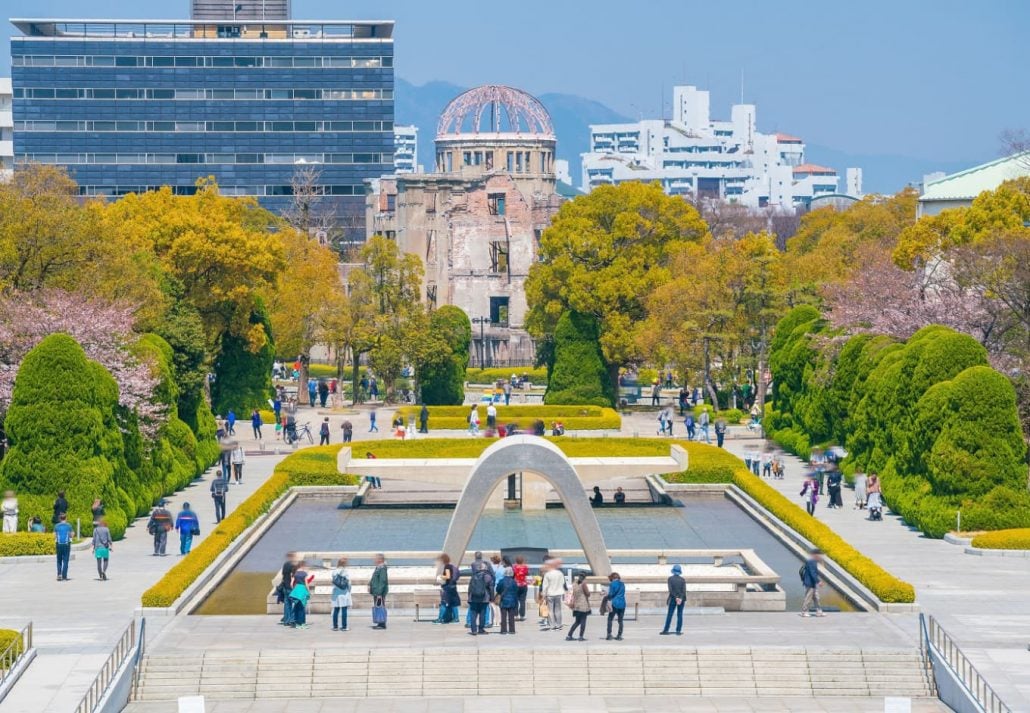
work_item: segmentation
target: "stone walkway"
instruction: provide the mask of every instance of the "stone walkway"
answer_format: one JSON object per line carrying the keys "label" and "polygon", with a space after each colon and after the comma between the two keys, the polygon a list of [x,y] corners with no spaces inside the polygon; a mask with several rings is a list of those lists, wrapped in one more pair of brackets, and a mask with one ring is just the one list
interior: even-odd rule
{"label": "stone walkway", "polygon": [[[936,618],[1002,698],[1015,710],[1030,709],[1030,601],[1030,560],[1019,558],[981,557],[964,554],[964,548],[940,540],[927,538],[887,511],[882,522],[868,522],[865,511],[853,509],[853,490],[845,489],[842,495],[844,509],[827,509],[828,498],[822,498],[815,515],[853,545],[897,576],[913,584],[922,610]],[[785,454],[786,476],[784,480],[767,480],[769,484],[800,505],[799,493],[806,466],[800,459]],[[742,456],[745,448],[757,446],[755,442],[727,441],[728,450]]]}
{"label": "stone walkway", "polygon": [[[153,539],[146,531],[147,517],[135,521],[122,541],[114,543],[106,582],[99,582],[90,550],[75,552],[67,582],[57,582],[55,562],[0,564],[0,627],[20,628],[32,620],[38,656],[2,704],[3,713],[72,712],[96,675],[139,606],[141,594],[180,559],[177,533],[170,533],[166,557],[153,557]],[[193,540],[195,547],[214,526],[214,508],[209,493],[211,470],[200,479],[168,499],[168,509],[174,514],[188,501],[201,520],[201,535]],[[251,457],[244,470],[243,484],[230,487],[227,506],[230,511],[266,480],[281,456]],[[149,636],[154,636],[167,619],[152,616],[147,622]]]}

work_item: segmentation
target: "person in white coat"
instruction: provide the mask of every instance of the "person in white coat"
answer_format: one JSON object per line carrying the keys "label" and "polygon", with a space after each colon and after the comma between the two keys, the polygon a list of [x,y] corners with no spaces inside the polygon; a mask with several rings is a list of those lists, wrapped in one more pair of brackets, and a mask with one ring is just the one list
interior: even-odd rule
{"label": "person in white coat", "polygon": [[2,511],[3,519],[2,529],[3,533],[13,533],[17,532],[19,509],[18,501],[15,495],[14,491],[9,490],[4,493],[4,498],[0,507]]}
{"label": "person in white coat", "polygon": [[348,626],[347,620],[349,607],[352,606],[352,591],[350,574],[347,569],[347,558],[340,558],[337,563],[337,567],[333,571],[331,577],[333,588],[331,597],[332,605],[332,631],[348,631]]}
{"label": "person in white coat", "polygon": [[477,406],[473,404],[469,416],[469,433],[472,435],[477,435],[479,431],[480,418],[478,412]]}

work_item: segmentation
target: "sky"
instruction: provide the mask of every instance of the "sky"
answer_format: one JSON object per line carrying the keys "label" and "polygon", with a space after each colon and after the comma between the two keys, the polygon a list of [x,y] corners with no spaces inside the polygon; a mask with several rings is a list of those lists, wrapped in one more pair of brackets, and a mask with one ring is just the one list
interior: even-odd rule
{"label": "sky", "polygon": [[[292,0],[296,19],[395,19],[396,75],[417,84],[438,79],[465,86],[487,83],[510,84],[534,93],[563,92],[597,100],[628,116],[655,117],[669,108],[673,84],[693,84],[712,91],[712,118],[729,118],[729,105],[740,100],[742,75],[745,102],[757,104],[758,130],[792,132],[809,142],[856,154],[889,154],[936,161],[982,162],[999,156],[1003,129],[1030,129],[1030,45],[1024,33],[1030,19],[1029,0],[867,0],[847,3],[794,0],[738,0],[732,4],[690,0],[524,0],[502,3],[479,0]],[[7,17],[81,17],[85,7],[92,18],[188,18],[189,0],[0,0]],[[14,28],[3,22],[0,76],[10,74],[7,40]]]}

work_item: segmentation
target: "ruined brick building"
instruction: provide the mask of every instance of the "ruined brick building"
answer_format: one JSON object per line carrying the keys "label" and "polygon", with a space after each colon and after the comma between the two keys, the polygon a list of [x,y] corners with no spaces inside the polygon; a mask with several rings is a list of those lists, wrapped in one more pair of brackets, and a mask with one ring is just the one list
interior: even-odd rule
{"label": "ruined brick building", "polygon": [[555,158],[556,137],[548,113],[537,99],[519,89],[487,84],[465,92],[451,102],[440,117],[436,139],[435,172],[386,176],[370,181],[366,204],[366,228],[368,235],[383,235],[396,240],[402,250],[419,255],[425,267],[423,298],[432,305],[458,305],[473,321],[473,363],[500,365],[526,364],[534,357],[534,345],[524,327],[527,308],[524,283],[536,255],[540,235],[563,200],[556,189]]}

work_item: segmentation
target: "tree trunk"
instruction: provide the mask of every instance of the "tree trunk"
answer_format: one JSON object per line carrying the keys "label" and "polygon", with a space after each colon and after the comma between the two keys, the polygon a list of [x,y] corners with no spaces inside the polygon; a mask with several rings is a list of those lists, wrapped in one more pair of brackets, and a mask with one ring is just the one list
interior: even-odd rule
{"label": "tree trunk", "polygon": [[[619,376],[620,364],[608,364],[609,379],[611,383],[612,393],[613,408],[619,408]],[[550,371],[547,375],[550,376]]]}
{"label": "tree trunk", "polygon": [[719,410],[718,396],[711,374],[710,339],[706,336],[703,341],[704,347],[704,368],[704,379],[705,387],[712,405],[713,413]]}
{"label": "tree trunk", "polygon": [[764,418],[764,410],[765,396],[767,388],[767,383],[765,377],[765,360],[764,355],[759,355],[757,362],[756,387],[755,402],[759,408],[759,416]]}
{"label": "tree trunk", "polygon": [[359,366],[361,353],[352,347],[351,349],[352,359],[352,406],[356,406],[359,402],[359,382],[360,378],[359,373],[360,371]]}
{"label": "tree trunk", "polygon": [[299,357],[300,366],[298,380],[298,384],[297,403],[300,404],[307,395],[307,387],[310,356],[302,353]]}

